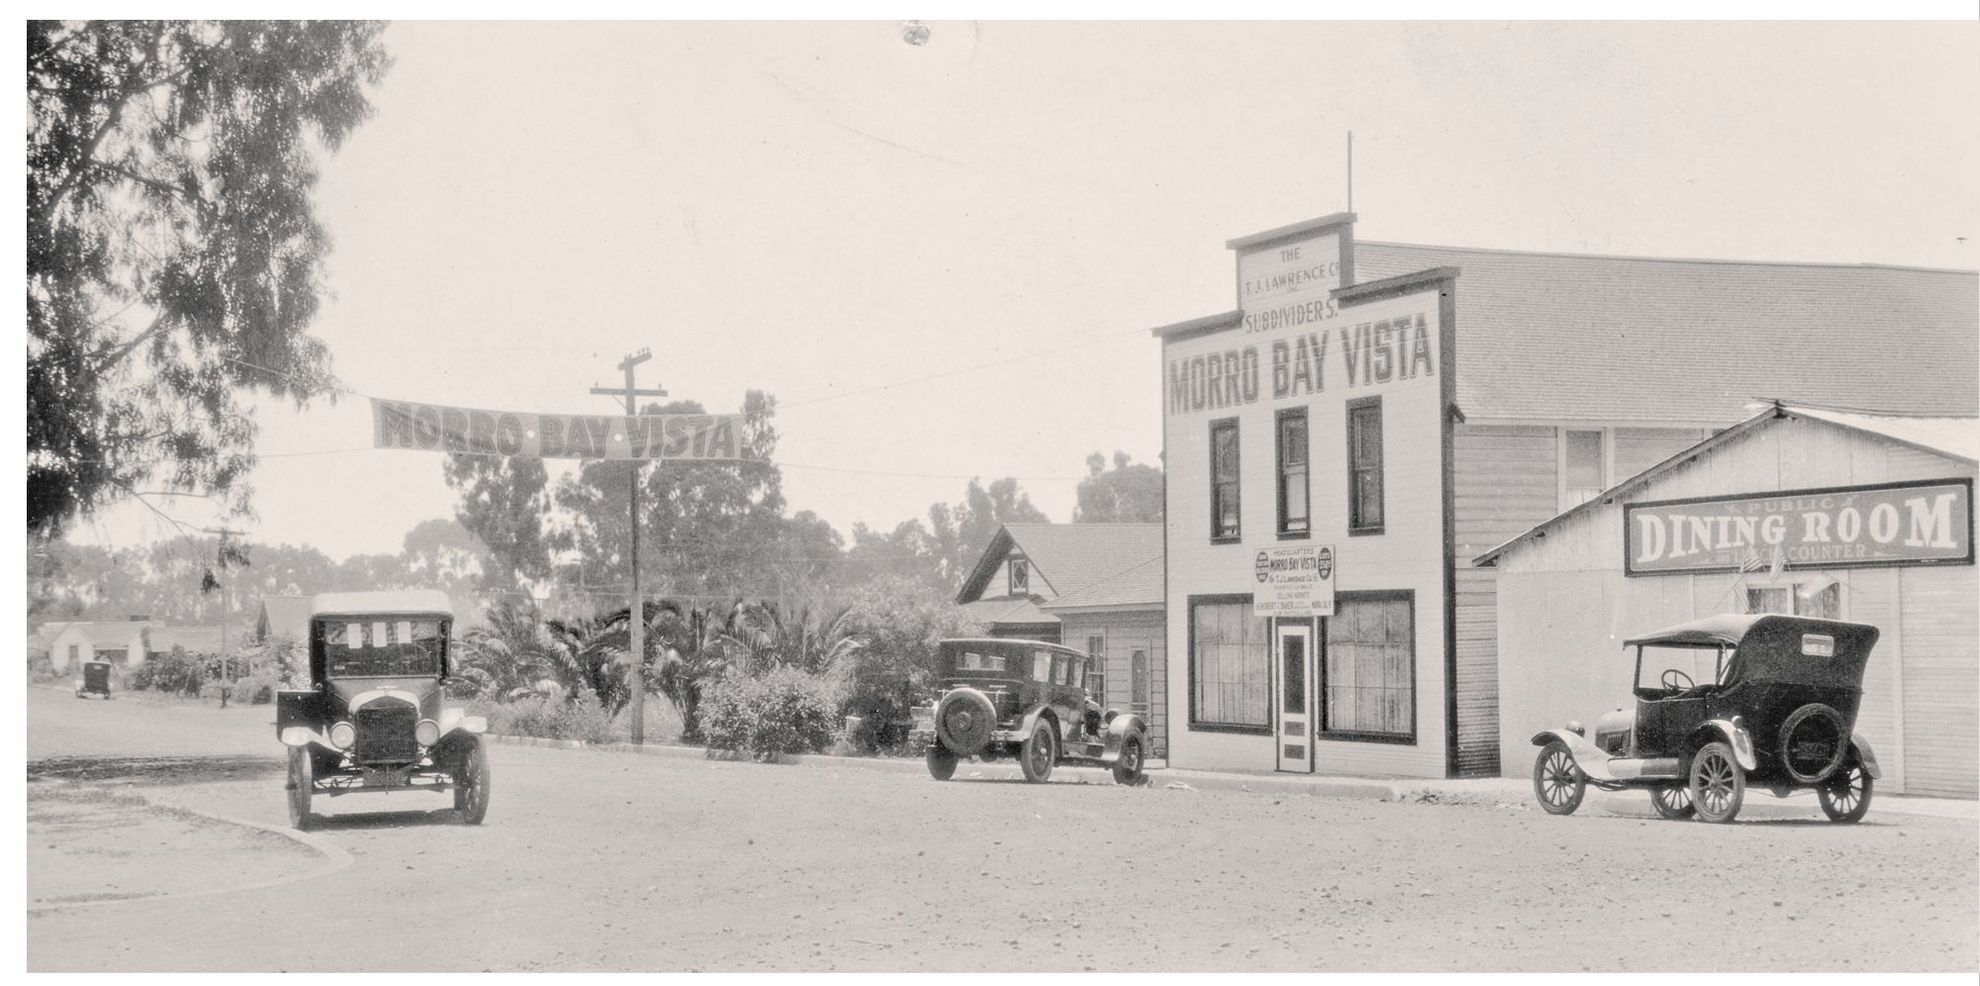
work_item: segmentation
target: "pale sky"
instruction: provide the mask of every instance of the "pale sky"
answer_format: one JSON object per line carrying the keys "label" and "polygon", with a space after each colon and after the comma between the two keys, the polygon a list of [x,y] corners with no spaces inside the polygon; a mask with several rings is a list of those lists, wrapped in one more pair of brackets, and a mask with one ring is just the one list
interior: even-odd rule
{"label": "pale sky", "polygon": [[[1068,521],[1086,454],[1122,450],[1146,462],[1160,453],[1158,346],[1146,329],[1235,307],[1233,262],[1224,240],[1346,208],[1345,132],[1354,131],[1354,205],[1359,239],[1634,255],[1980,268],[1979,29],[1962,24],[1056,24],[932,22],[927,45],[908,46],[892,21],[809,24],[394,24],[384,38],[397,63],[374,95],[377,112],[323,168],[318,211],[333,237],[328,299],[316,327],[344,384],[363,395],[518,411],[613,413],[588,387],[617,384],[620,356],[650,345],[640,381],[730,412],[750,387],[774,393],[789,510],[813,509],[847,534],[856,520],[884,530],[960,496],[968,477],[1014,475],[1052,520]],[[251,542],[312,544],[333,557],[395,551],[416,522],[453,513],[438,455],[371,449],[368,402],[350,397],[300,413],[264,406]],[[177,533],[142,507],[122,506],[75,528],[75,540],[124,543]],[[203,500],[165,506],[193,526],[221,520]]]}

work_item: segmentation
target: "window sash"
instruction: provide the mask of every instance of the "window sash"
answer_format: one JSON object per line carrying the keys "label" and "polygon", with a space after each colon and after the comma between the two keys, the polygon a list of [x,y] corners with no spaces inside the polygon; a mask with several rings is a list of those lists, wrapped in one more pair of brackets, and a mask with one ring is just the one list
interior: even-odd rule
{"label": "window sash", "polygon": [[1233,420],[1213,424],[1211,431],[1211,501],[1211,536],[1219,539],[1240,537],[1240,484],[1238,424]]}
{"label": "window sash", "polygon": [[1277,422],[1279,471],[1277,489],[1278,513],[1278,528],[1281,533],[1304,533],[1310,531],[1310,486],[1307,420],[1305,411],[1282,411]]}
{"label": "window sash", "polygon": [[1383,524],[1382,429],[1379,400],[1372,400],[1366,403],[1351,406],[1347,417],[1349,456],[1349,528],[1356,530],[1380,528]]}
{"label": "window sash", "polygon": [[1253,615],[1250,600],[1240,601],[1204,601],[1191,603],[1192,721],[1196,724],[1266,729],[1270,727],[1269,651],[1264,619]]}

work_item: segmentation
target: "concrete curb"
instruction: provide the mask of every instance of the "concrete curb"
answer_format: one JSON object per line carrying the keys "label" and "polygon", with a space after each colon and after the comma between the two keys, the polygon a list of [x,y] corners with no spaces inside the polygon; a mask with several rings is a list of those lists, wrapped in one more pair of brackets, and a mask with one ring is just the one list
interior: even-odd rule
{"label": "concrete curb", "polygon": [[[1394,802],[1467,798],[1531,804],[1531,785],[1518,778],[1489,778],[1458,780],[1250,774],[1153,767],[1149,771],[1150,786],[1169,789],[1234,791],[1243,793],[1327,797]],[[573,740],[557,740],[499,734],[485,734],[497,742],[517,745],[702,759],[719,762],[726,758],[710,756],[704,748],[671,744],[589,744]],[[1871,811],[1980,821],[1980,802],[1884,795],[1874,802]],[[914,773],[925,771],[922,761],[913,758],[837,756],[825,753],[787,756],[781,763],[820,767],[845,767]],[[1802,803],[1765,797],[1749,798],[1749,806],[1763,816],[1797,809]],[[965,777],[987,768],[999,776],[1018,773],[1014,764],[964,764]],[[1083,778],[1089,774],[1112,782],[1106,771],[1096,768],[1059,767]],[[1646,797],[1643,812],[1650,811]],[[1603,794],[1590,789],[1591,797]]]}
{"label": "concrete curb", "polygon": [[[29,914],[103,906],[189,899],[257,890],[318,878],[349,868],[355,859],[342,847],[316,836],[289,828],[215,813],[165,800],[148,798],[133,792],[124,792],[148,806],[174,812],[180,812],[220,823],[263,831],[288,839],[325,858],[325,865],[303,873],[241,885],[183,892],[165,892],[98,900],[29,905],[25,909]],[[66,784],[77,782],[56,778],[42,781]]]}

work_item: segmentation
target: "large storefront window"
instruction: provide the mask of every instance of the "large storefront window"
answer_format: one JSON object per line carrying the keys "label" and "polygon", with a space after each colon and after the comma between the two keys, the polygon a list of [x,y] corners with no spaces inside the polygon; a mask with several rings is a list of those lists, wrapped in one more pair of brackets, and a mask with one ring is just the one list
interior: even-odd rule
{"label": "large storefront window", "polygon": [[1322,734],[1410,741],[1414,738],[1415,706],[1413,597],[1412,593],[1343,593],[1337,597],[1335,615],[1326,620],[1326,644],[1323,674],[1324,711],[1319,728]]}
{"label": "large storefront window", "polygon": [[1265,620],[1254,615],[1250,596],[1192,597],[1189,604],[1191,727],[1266,732],[1270,729],[1267,634]]}

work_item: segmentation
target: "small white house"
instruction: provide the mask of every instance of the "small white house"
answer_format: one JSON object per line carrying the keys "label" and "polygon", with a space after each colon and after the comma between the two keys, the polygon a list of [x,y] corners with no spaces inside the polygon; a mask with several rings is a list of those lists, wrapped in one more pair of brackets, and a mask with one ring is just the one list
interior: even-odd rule
{"label": "small white house", "polygon": [[50,643],[50,661],[56,671],[65,672],[75,668],[82,662],[103,661],[131,666],[142,662],[146,655],[145,631],[150,624],[138,621],[118,621],[114,622],[77,622],[68,624]]}

